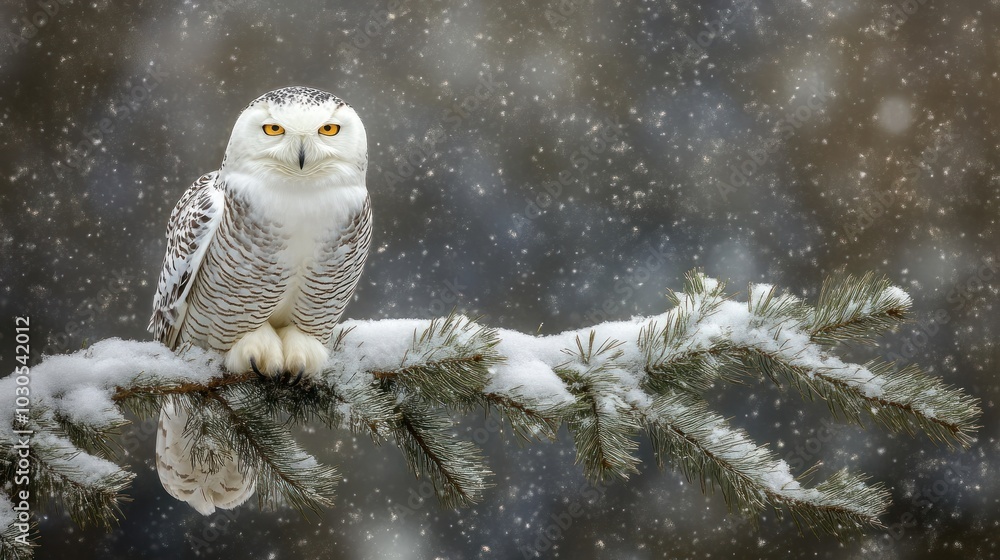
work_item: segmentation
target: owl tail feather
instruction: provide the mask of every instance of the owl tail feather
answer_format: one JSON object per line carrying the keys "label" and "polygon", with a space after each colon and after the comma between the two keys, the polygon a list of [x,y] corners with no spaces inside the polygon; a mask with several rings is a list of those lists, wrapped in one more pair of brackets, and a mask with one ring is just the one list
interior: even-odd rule
{"label": "owl tail feather", "polygon": [[192,436],[183,434],[189,417],[187,410],[170,400],[161,408],[156,443],[156,466],[161,483],[167,492],[176,499],[186,502],[203,515],[211,515],[217,508],[232,509],[244,503],[255,491],[256,473],[247,467],[239,465],[235,458],[226,458],[217,472],[210,472],[207,465],[194,464],[191,454]]}

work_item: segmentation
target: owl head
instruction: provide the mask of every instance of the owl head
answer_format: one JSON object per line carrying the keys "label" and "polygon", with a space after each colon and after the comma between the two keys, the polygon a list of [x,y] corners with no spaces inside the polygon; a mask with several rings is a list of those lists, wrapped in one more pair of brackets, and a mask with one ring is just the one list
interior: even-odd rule
{"label": "owl head", "polygon": [[235,123],[220,173],[224,175],[240,175],[272,181],[291,186],[311,184],[327,186],[363,184],[367,165],[367,140],[365,128],[353,108],[344,101],[331,93],[307,87],[295,86],[282,88],[261,95],[244,109]]}

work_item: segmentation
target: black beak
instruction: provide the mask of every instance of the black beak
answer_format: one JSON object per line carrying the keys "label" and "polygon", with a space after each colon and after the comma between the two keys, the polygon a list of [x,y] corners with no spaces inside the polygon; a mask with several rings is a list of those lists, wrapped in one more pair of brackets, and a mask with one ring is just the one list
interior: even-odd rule
{"label": "black beak", "polygon": [[305,155],[304,145],[300,145],[299,157],[298,159],[300,167],[300,169],[304,169]]}

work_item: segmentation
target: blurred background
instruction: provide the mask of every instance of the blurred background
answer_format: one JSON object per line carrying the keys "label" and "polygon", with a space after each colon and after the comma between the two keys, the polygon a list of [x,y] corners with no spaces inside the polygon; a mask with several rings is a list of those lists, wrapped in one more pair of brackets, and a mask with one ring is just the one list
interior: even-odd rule
{"label": "blurred background", "polygon": [[[845,349],[853,360],[889,355],[913,362],[982,399],[983,427],[971,449],[955,450],[915,437],[830,422],[826,405],[765,384],[721,387],[708,397],[716,408],[801,471],[821,460],[820,479],[843,467],[867,473],[890,489],[894,503],[878,529],[845,544],[767,515],[757,530],[676,472],[657,470],[644,440],[640,475],[596,490],[585,482],[570,439],[521,447],[481,417],[463,418],[460,433],[484,446],[496,485],[480,505],[457,511],[440,508],[391,444],[379,447],[346,432],[302,431],[309,449],[344,472],[338,506],[307,522],[292,511],[258,512],[253,506],[206,518],[166,495],[153,471],[153,425],[141,422],[123,439],[137,477],[118,529],[79,528],[55,507],[42,516],[39,558],[522,558],[531,550],[546,558],[992,558],[1000,556],[1000,414],[997,410],[1000,171],[999,2],[818,0],[791,2],[710,1],[600,2],[585,0],[521,2],[390,0],[371,2],[222,0],[211,2],[5,0],[0,8],[0,176],[0,368],[12,371],[14,315],[30,315],[36,353],[61,354],[111,336],[143,340],[161,260],[168,213],[196,176],[219,167],[234,119],[250,100],[276,87],[300,83],[331,91],[351,102],[366,124],[370,148],[369,188],[375,211],[374,250],[348,315],[353,318],[432,317],[456,307],[496,326],[547,333],[664,311],[666,289],[680,289],[684,273],[698,266],[740,292],[748,282],[770,282],[812,299],[824,278],[838,271],[883,273],[912,294],[916,322],[870,348]],[[554,519],[578,502],[584,513],[568,527],[551,530]]]}

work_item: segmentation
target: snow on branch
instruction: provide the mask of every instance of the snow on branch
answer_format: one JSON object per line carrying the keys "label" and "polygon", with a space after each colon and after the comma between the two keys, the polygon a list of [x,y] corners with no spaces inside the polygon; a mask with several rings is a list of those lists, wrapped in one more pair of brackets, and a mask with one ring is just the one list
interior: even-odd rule
{"label": "snow on branch", "polygon": [[[114,438],[126,423],[125,412],[151,418],[165,404],[182,407],[191,417],[214,418],[196,426],[194,457],[210,466],[218,462],[212,449],[231,448],[258,473],[257,494],[261,507],[288,504],[304,511],[331,505],[339,475],[293,442],[287,424],[313,422],[366,434],[377,442],[393,439],[416,476],[428,476],[446,507],[480,501],[491,475],[477,446],[454,436],[453,412],[495,411],[525,440],[551,440],[564,422],[575,441],[579,463],[591,480],[626,479],[638,470],[638,433],[647,432],[660,465],[672,465],[704,486],[719,487],[729,507],[756,518],[766,507],[787,512],[804,526],[840,535],[880,524],[878,518],[888,505],[888,492],[842,471],[810,488],[791,475],[788,465],[710,409],[699,394],[717,382],[752,376],[792,384],[806,396],[822,396],[834,412],[860,424],[865,416],[894,431],[924,432],[933,439],[968,446],[980,411],[975,400],[910,366],[898,371],[886,362],[847,363],[832,353],[841,342],[868,342],[902,322],[911,303],[904,291],[873,275],[829,280],[814,307],[769,285],[750,285],[744,302],[728,296],[723,283],[692,272],[667,313],[542,337],[487,327],[459,314],[436,320],[347,321],[339,327],[324,376],[305,388],[259,380],[253,373],[223,374],[220,355],[195,349],[180,357],[157,343],[110,339],[74,354],[49,357],[31,370],[31,416],[4,420],[0,466],[8,490],[18,461],[15,446],[20,433],[30,432],[31,495],[54,496],[68,508],[78,522],[112,525],[120,514],[118,506],[133,475],[115,464]],[[13,538],[15,495],[0,503],[0,551],[6,557],[26,557],[31,551]],[[0,380],[0,398],[11,399],[16,385],[13,376]],[[217,414],[196,415],[200,407],[212,407]],[[12,399],[0,409],[14,411]]]}

